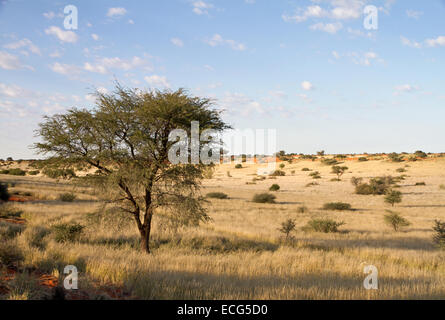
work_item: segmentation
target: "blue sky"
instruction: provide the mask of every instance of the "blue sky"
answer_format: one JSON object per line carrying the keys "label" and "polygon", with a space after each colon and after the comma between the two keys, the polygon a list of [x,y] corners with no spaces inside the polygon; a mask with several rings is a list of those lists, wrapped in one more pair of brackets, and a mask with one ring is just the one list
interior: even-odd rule
{"label": "blue sky", "polygon": [[[445,152],[445,89],[445,1],[383,0],[320,0],[304,1],[241,0],[93,1],[12,1],[0,1],[0,158],[35,158],[29,146],[37,140],[33,132],[44,115],[59,113],[71,107],[89,107],[95,104],[90,94],[96,89],[106,92],[112,90],[115,79],[127,86],[142,88],[186,88],[193,94],[215,98],[217,107],[225,110],[224,119],[240,129],[277,129],[278,148],[291,152],[313,153],[323,149],[330,153],[389,152],[412,152],[419,149],[429,152]],[[78,9],[78,30],[66,30],[64,26],[64,7],[71,4]],[[378,30],[366,30],[363,23],[366,16],[363,11],[368,4],[378,8]]]}

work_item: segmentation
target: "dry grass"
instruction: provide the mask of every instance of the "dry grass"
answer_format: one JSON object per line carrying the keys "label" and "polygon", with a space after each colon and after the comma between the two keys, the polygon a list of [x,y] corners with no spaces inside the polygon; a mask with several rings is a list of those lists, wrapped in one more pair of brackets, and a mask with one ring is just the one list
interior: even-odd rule
{"label": "dry grass", "polygon": [[[211,199],[208,208],[213,221],[198,228],[170,231],[156,219],[153,240],[154,253],[149,256],[140,254],[137,231],[132,221],[121,215],[90,215],[95,212],[104,212],[101,203],[93,201],[92,191],[41,177],[13,177],[1,176],[2,180],[13,180],[18,183],[13,189],[33,193],[39,201],[30,203],[16,204],[28,221],[25,231],[17,236],[17,242],[24,254],[24,264],[50,272],[69,264],[76,265],[84,277],[79,286],[89,286],[88,281],[125,286],[142,299],[443,299],[445,295],[445,252],[437,249],[432,242],[432,228],[434,219],[445,220],[445,192],[438,187],[445,182],[445,159],[411,162],[407,178],[400,183],[404,201],[395,208],[413,224],[400,232],[394,232],[386,226],[383,217],[389,206],[384,203],[383,196],[366,196],[354,194],[354,188],[348,180],[353,176],[367,178],[393,174],[400,164],[383,161],[346,161],[349,169],[340,182],[332,182],[331,168],[318,162],[300,161],[285,166],[286,176],[276,178],[281,188],[276,194],[276,204],[259,204],[251,201],[253,194],[267,192],[271,181],[258,179],[254,185],[245,185],[255,176],[256,166],[243,164],[244,170],[231,170],[231,178],[226,173],[232,166],[221,165],[215,173],[213,179],[205,180],[202,193],[223,192],[229,196],[228,200]],[[52,234],[41,231],[56,223],[75,222],[88,226],[78,242],[65,244],[54,241]],[[300,229],[312,218],[326,218],[347,223],[335,234],[305,233]],[[379,269],[379,290],[368,291],[363,288],[363,267],[370,263]],[[297,229],[292,243],[282,244],[278,227],[288,218],[296,219]],[[356,211],[336,211],[322,210],[323,204],[329,202],[348,202]],[[300,169],[309,167],[322,173],[318,186],[304,187],[313,179]],[[58,193],[74,192],[78,197],[72,204],[58,201]],[[27,298],[20,291],[10,298]],[[425,181],[426,186],[415,186],[416,181]],[[303,205],[309,209],[304,212],[297,209]]]}

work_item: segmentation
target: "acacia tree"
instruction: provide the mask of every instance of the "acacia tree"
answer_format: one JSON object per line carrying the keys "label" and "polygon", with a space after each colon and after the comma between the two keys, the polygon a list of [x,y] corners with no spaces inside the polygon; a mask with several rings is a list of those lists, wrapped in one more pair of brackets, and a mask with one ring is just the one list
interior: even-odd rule
{"label": "acacia tree", "polygon": [[332,169],[332,173],[337,175],[337,179],[339,182],[341,177],[349,168],[345,166],[333,166]]}
{"label": "acacia tree", "polygon": [[[118,204],[120,208],[133,216],[140,233],[142,250],[150,254],[149,243],[153,216],[157,212],[167,217],[177,225],[196,225],[209,219],[202,205],[203,200],[199,193],[200,184],[205,168],[204,164],[172,164],[168,158],[170,148],[178,142],[168,138],[173,129],[182,129],[190,135],[192,121],[199,121],[199,131],[211,129],[218,133],[230,127],[221,119],[220,112],[213,109],[213,103],[209,99],[191,96],[182,89],[175,91],[142,91],[124,88],[117,84],[114,92],[109,94],[96,92],[96,106],[91,109],[71,109],[65,113],[44,118],[36,133],[43,141],[34,145],[38,152],[48,155],[51,160],[61,166],[78,166],[87,165],[97,169],[95,174],[84,177],[87,181],[107,194],[108,199]],[[209,140],[200,142],[200,148],[213,142]]]}

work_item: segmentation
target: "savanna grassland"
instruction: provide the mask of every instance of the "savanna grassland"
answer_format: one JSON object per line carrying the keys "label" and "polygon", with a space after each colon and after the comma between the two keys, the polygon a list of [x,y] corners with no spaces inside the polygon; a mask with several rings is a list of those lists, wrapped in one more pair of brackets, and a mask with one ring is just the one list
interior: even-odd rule
{"label": "savanna grassland", "polygon": [[[217,192],[227,194],[227,199],[207,198],[206,206],[211,221],[194,228],[176,228],[166,223],[161,214],[155,216],[151,255],[141,253],[138,232],[131,217],[114,209],[112,205],[97,200],[94,190],[69,181],[51,179],[40,174],[33,176],[0,175],[0,180],[9,184],[10,194],[32,201],[4,203],[8,211],[18,213],[0,220],[1,252],[3,256],[14,253],[12,264],[19,270],[34,270],[63,279],[63,266],[73,264],[80,270],[79,288],[86,291],[103,286],[123,287],[133,298],[146,299],[445,299],[445,251],[439,249],[433,241],[433,220],[445,220],[445,158],[431,156],[425,160],[393,162],[384,157],[363,161],[352,159],[340,161],[348,168],[337,182],[331,167],[318,160],[295,160],[291,163],[283,161],[285,176],[260,178],[256,175],[258,164],[244,164],[237,170],[234,163],[217,166],[213,174],[203,181],[202,194]],[[350,181],[352,177],[367,179],[389,175],[399,178],[394,188],[402,193],[402,202],[392,206],[384,201],[384,195],[358,195]],[[2,299],[41,299],[43,294],[35,280],[17,273],[16,278],[8,283],[3,279]],[[57,241],[53,226],[65,223],[75,223],[84,227],[78,238],[68,241]],[[308,231],[305,227],[310,220],[326,218],[345,223],[335,232],[329,233]],[[365,290],[363,284],[366,274],[362,271],[367,264],[377,266],[379,273],[379,290]],[[399,213],[410,225],[395,231],[385,222],[386,209]],[[275,195],[275,203],[256,203],[252,201],[253,195],[266,192]],[[351,205],[352,210],[324,210],[323,205],[331,202],[343,202]],[[279,230],[282,223],[289,219],[295,221],[295,228],[287,239]],[[76,195],[65,202],[61,196],[66,193]],[[272,184],[279,184],[279,191],[268,191]],[[103,292],[89,298],[105,298]],[[316,180],[310,174],[316,171],[320,172]],[[21,167],[26,170],[26,162]]]}

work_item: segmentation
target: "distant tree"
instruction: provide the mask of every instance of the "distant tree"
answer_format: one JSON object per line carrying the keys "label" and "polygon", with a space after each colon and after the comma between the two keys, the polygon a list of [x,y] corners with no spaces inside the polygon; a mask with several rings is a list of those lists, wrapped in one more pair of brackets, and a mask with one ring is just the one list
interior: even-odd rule
{"label": "distant tree", "polygon": [[345,166],[333,166],[332,169],[332,173],[337,175],[337,179],[340,180],[341,177],[349,168]]}
{"label": "distant tree", "polygon": [[427,158],[428,156],[426,153],[420,150],[416,151],[415,154],[414,152],[415,156],[422,158]]}
{"label": "distant tree", "polygon": [[295,220],[291,219],[289,219],[287,220],[281,224],[281,228],[279,229],[278,230],[285,235],[286,239],[287,240],[288,240],[291,232],[295,230],[296,224]]}
{"label": "distant tree", "polygon": [[7,159],[5,160],[9,161],[13,161],[13,158],[11,157],[7,157]]}
{"label": "distant tree", "polygon": [[385,223],[392,227],[395,232],[396,230],[396,232],[400,230],[400,228],[405,227],[411,225],[411,223],[397,213],[389,210],[387,210],[388,214],[384,216],[384,219]]}
{"label": "distant tree", "polygon": [[[103,191],[126,212],[132,215],[139,230],[142,250],[150,254],[150,238],[153,216],[162,209],[174,224],[181,225],[194,225],[209,219],[202,204],[202,199],[199,195],[200,184],[205,166],[201,164],[171,164],[168,159],[170,148],[178,142],[169,140],[169,135],[173,129],[182,129],[190,135],[192,121],[199,121],[199,130],[211,129],[220,132],[230,127],[220,119],[220,112],[212,109],[212,103],[209,99],[191,96],[181,89],[174,91],[142,91],[124,88],[117,84],[115,91],[109,94],[96,92],[96,106],[92,109],[72,109],[63,114],[45,117],[36,133],[43,141],[34,145],[38,152],[50,155],[59,165],[81,165],[86,164],[97,169],[96,173],[84,180]],[[201,141],[201,147],[210,145],[211,141]]]}
{"label": "distant tree", "polygon": [[402,193],[399,191],[394,190],[390,190],[385,197],[385,201],[393,206],[397,203],[403,202],[402,201]]}
{"label": "distant tree", "polygon": [[319,156],[324,156],[325,155],[325,151],[323,149],[322,151],[318,151],[317,154]]}

